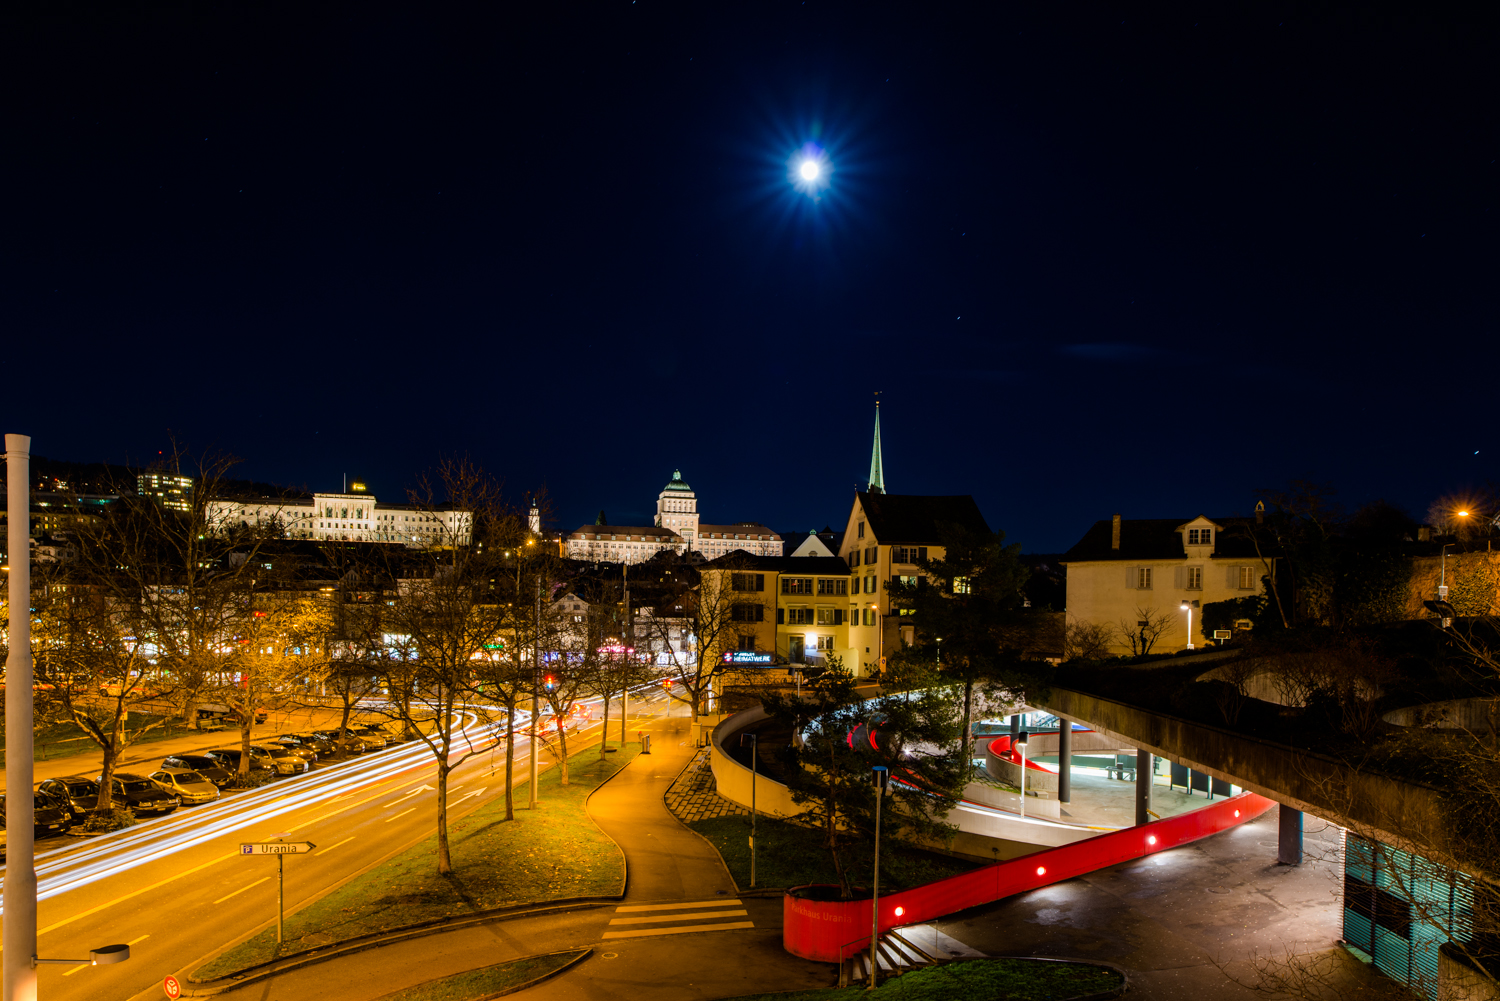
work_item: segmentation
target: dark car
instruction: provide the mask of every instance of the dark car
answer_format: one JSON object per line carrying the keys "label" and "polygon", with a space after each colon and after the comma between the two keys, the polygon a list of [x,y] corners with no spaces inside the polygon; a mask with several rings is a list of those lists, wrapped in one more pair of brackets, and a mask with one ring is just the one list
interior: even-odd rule
{"label": "dark car", "polygon": [[[349,754],[362,754],[374,748],[351,730],[346,732],[345,743]],[[340,741],[339,731],[335,730],[315,731],[313,736],[327,741],[337,747]]]}
{"label": "dark car", "polygon": [[233,774],[217,759],[205,753],[200,753],[174,755],[163,760],[160,767],[164,769],[190,769],[197,772],[216,786],[221,789],[228,784]]}
{"label": "dark car", "polygon": [[284,741],[294,741],[301,746],[308,747],[318,754],[320,758],[334,755],[338,747],[331,741],[322,737],[310,734],[293,734],[285,735],[280,739]]}
{"label": "dark car", "polygon": [[64,778],[44,780],[38,787],[38,792],[59,803],[66,803],[67,808],[76,820],[97,806],[98,786],[96,782],[81,776]]}
{"label": "dark car", "polygon": [[111,783],[112,800],[137,814],[146,813],[168,814],[177,809],[181,800],[145,776],[132,773],[115,773]]}
{"label": "dark car", "polygon": [[268,746],[280,746],[302,757],[311,764],[315,764],[322,754],[312,739],[289,734],[283,734],[272,740]]}
{"label": "dark car", "polygon": [[350,732],[361,738],[374,749],[383,749],[391,740],[391,735],[385,728],[377,724],[363,724],[350,727]]}
{"label": "dark car", "polygon": [[270,756],[272,765],[279,775],[286,775],[304,773],[310,770],[311,763],[299,749],[294,749],[278,744],[252,745],[252,751],[259,750]]}
{"label": "dark car", "polygon": [[[50,797],[38,791],[34,794],[34,837],[39,838],[65,834],[72,821],[72,812]],[[5,796],[0,793],[0,815],[5,812]]]}
{"label": "dark car", "polygon": [[[242,752],[239,748],[209,750],[208,755],[220,762],[221,767],[229,771],[232,775],[238,773]],[[259,770],[275,771],[276,769],[272,759],[268,753],[252,745],[250,750],[248,770],[252,771]]]}

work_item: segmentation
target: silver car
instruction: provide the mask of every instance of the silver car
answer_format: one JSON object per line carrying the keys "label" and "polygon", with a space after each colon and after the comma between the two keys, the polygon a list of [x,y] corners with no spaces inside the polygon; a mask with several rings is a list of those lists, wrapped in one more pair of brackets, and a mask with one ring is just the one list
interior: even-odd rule
{"label": "silver car", "polygon": [[220,797],[220,790],[215,784],[194,769],[176,767],[161,769],[148,777],[164,790],[178,796],[183,804],[195,805],[217,801]]}
{"label": "silver car", "polygon": [[290,775],[308,772],[310,765],[306,759],[281,745],[252,745],[252,752],[262,752],[268,756],[272,765],[279,775]]}

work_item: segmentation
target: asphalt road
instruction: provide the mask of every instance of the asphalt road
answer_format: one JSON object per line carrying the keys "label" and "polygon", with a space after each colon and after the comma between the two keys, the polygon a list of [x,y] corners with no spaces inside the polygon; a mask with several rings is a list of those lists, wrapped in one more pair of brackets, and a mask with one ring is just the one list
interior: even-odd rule
{"label": "asphalt road", "polygon": [[[131,960],[108,967],[46,966],[38,974],[41,996],[60,1001],[125,998],[159,984],[162,977],[249,936],[274,919],[276,911],[276,859],[239,856],[238,844],[283,834],[318,845],[314,853],[285,860],[287,911],[371,864],[432,834],[436,807],[431,754],[424,744],[411,742],[200,807],[189,808],[111,835],[37,856],[41,900],[38,913],[39,953],[45,957],[85,956],[92,947],[121,942],[131,944]],[[450,776],[449,817],[458,818],[503,794],[504,745],[474,754]],[[660,717],[667,707],[659,696],[654,702],[632,701],[631,726]],[[524,776],[529,745],[517,740],[517,777]],[[579,747],[598,739],[598,722],[583,726]],[[611,720],[611,734],[617,735],[618,720]]]}

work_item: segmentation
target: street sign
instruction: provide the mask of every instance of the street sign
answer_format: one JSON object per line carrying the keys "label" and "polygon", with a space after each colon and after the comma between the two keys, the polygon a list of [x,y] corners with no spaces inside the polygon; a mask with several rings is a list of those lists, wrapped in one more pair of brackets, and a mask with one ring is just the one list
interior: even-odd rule
{"label": "street sign", "polygon": [[272,843],[241,843],[240,852],[241,856],[262,855],[276,855],[305,854],[311,852],[317,845],[305,842],[293,843],[270,842]]}
{"label": "street sign", "polygon": [[171,974],[165,976],[163,983],[163,988],[164,992],[169,999],[178,999],[181,995],[181,986],[178,980]]}

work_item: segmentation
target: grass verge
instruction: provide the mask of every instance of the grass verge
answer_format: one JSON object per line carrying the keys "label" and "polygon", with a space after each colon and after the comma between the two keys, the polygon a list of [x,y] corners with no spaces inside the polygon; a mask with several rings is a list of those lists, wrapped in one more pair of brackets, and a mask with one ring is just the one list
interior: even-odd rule
{"label": "grass verge", "polygon": [[915,970],[881,982],[872,993],[862,986],[749,996],[734,1001],[859,1001],[866,998],[882,1001],[949,1001],[958,997],[966,1001],[1063,1001],[1118,990],[1124,986],[1124,977],[1117,971],[1087,964],[1043,961],[1020,958],[1004,958],[951,963]]}
{"label": "grass verge", "polygon": [[[435,834],[286,917],[285,940],[278,954],[273,925],[194,970],[191,979],[200,982],[216,979],[277,959],[364,936],[447,917],[461,917],[500,907],[575,897],[619,894],[624,884],[624,858],[616,845],[588,818],[584,804],[590,792],[639,754],[639,744],[632,744],[600,761],[596,745],[569,755],[570,785],[560,786],[560,769],[551,768],[539,777],[539,810],[516,809],[514,821],[505,821],[503,796],[448,827],[454,873],[438,876]],[[515,802],[525,804],[527,784],[516,787]],[[469,778],[459,792],[494,779]]]}
{"label": "grass verge", "polygon": [[378,1001],[467,1001],[493,997],[526,985],[557,972],[587,953],[589,950],[577,950],[511,961],[432,980],[382,997]]}
{"label": "grass verge", "polygon": [[[838,883],[838,878],[819,831],[788,822],[761,817],[757,822],[756,887],[789,887],[811,883]],[[917,886],[977,868],[978,864],[913,847],[887,838],[882,843],[881,874],[882,892]],[[709,840],[719,851],[739,887],[749,888],[750,850],[749,844],[750,820],[749,816],[730,816],[693,821],[688,826]],[[852,844],[841,856],[855,886],[869,886],[872,878],[873,842]]]}

